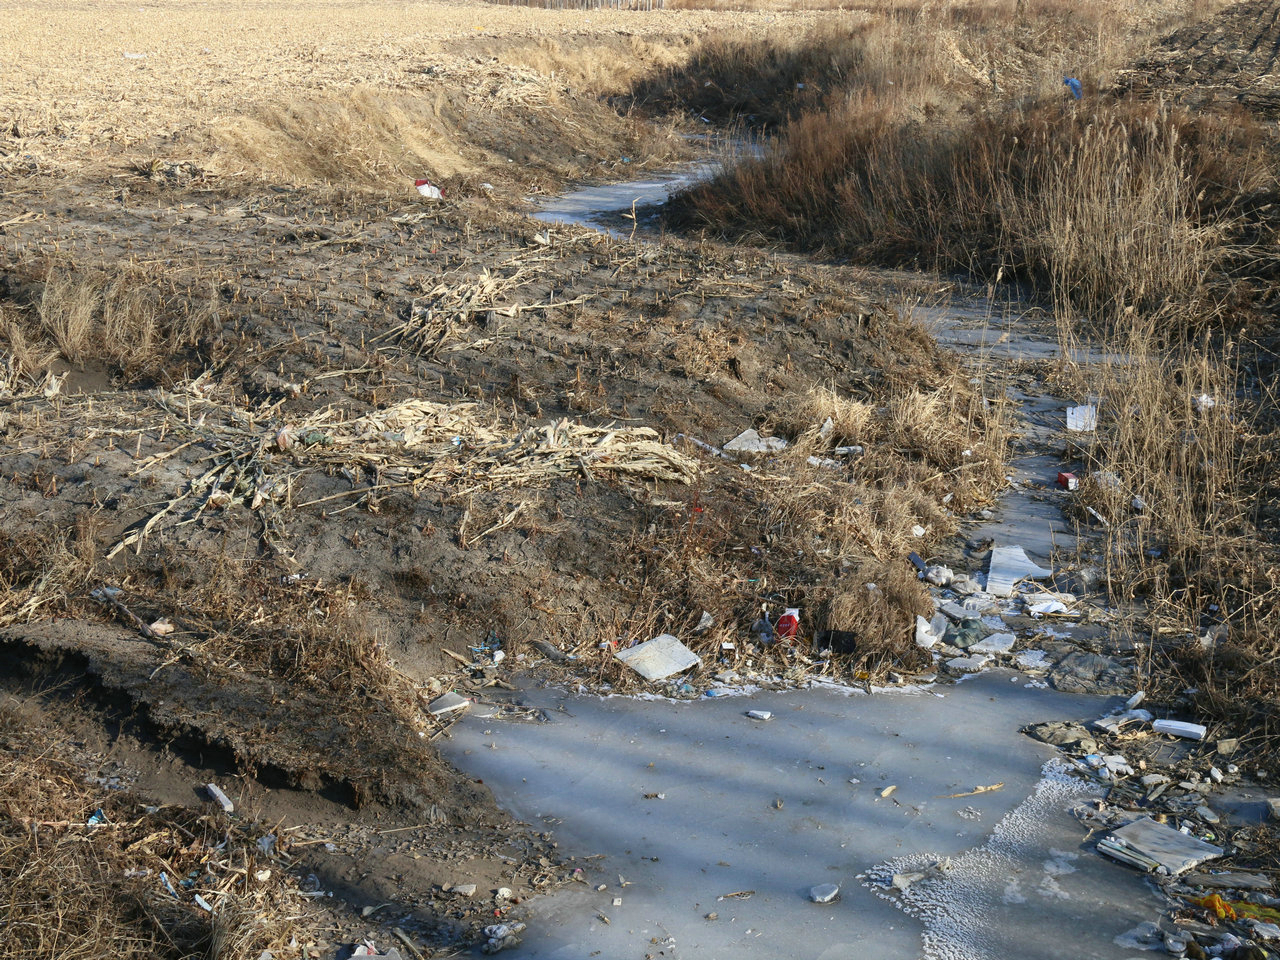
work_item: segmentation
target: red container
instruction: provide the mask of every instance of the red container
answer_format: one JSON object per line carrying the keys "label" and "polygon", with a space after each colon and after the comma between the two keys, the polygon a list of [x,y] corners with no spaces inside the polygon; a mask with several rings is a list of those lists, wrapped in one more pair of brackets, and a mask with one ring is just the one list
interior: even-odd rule
{"label": "red container", "polygon": [[1078,489],[1078,481],[1076,477],[1073,473],[1065,472],[1059,472],[1057,476],[1057,484],[1065,490],[1074,491]]}
{"label": "red container", "polygon": [[775,628],[775,635],[778,640],[793,640],[797,636],[799,624],[799,609],[789,607],[779,619]]}

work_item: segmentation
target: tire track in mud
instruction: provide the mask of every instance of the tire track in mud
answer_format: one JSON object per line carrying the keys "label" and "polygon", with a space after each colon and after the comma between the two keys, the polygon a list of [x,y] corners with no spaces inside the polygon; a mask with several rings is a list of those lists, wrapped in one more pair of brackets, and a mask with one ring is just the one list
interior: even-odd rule
{"label": "tire track in mud", "polygon": [[1117,93],[1129,93],[1142,98],[1164,97],[1189,107],[1236,103],[1257,114],[1272,118],[1280,113],[1280,0],[1246,0],[1229,6],[1207,20],[1188,25],[1164,38],[1152,51],[1119,76],[1115,88]]}

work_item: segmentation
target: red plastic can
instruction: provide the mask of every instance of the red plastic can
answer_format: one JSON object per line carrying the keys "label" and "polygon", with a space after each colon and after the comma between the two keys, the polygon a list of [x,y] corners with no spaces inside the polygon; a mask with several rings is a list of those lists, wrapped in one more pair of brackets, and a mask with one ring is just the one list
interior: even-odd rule
{"label": "red plastic can", "polygon": [[797,636],[799,625],[799,608],[788,608],[779,619],[775,628],[775,635],[778,640],[793,640]]}

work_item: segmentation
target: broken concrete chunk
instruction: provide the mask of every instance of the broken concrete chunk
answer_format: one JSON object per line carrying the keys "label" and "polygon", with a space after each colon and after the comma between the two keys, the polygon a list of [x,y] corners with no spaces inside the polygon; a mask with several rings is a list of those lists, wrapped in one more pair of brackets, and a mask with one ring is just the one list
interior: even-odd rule
{"label": "broken concrete chunk", "polygon": [[839,894],[840,887],[835,884],[820,884],[810,889],[810,899],[816,903],[828,903],[834,901]]}
{"label": "broken concrete chunk", "polygon": [[451,886],[448,890],[448,892],[467,898],[474,896],[478,888],[476,883],[469,883],[467,884],[456,884]]}
{"label": "broken concrete chunk", "polygon": [[1192,836],[1183,834],[1175,828],[1144,817],[1113,831],[1098,843],[1099,851],[1113,858],[1147,871],[1178,876],[1203,862],[1223,856],[1224,850]]}
{"label": "broken concrete chunk", "polygon": [[952,601],[948,601],[939,607],[940,612],[952,621],[958,622],[968,619],[972,616],[972,612],[966,609],[962,606]]}
{"label": "broken concrete chunk", "polygon": [[428,712],[433,716],[440,716],[466,709],[469,705],[470,701],[455,692],[450,691],[431,702],[428,707]]}
{"label": "broken concrete chunk", "polygon": [[987,583],[987,591],[997,597],[1007,597],[1011,595],[1017,582],[1025,578],[1044,579],[1052,576],[1052,571],[1038,566],[1028,558],[1022,547],[995,547],[991,553]]}
{"label": "broken concrete chunk", "polygon": [[649,681],[661,680],[700,664],[700,658],[679,641],[674,635],[663,634],[653,639],[618,652],[614,656]]}
{"label": "broken concrete chunk", "polygon": [[724,451],[734,453],[768,454],[779,452],[787,447],[787,440],[777,437],[763,437],[754,429],[747,429],[723,446]]}
{"label": "broken concrete chunk", "polygon": [[1153,724],[1153,730],[1158,733],[1196,740],[1202,740],[1207,732],[1207,728],[1203,725],[1187,722],[1171,720],[1156,720]]}
{"label": "broken concrete chunk", "polygon": [[751,710],[747,712],[747,716],[752,719],[762,721],[767,721],[772,718],[772,714],[770,711],[762,710]]}

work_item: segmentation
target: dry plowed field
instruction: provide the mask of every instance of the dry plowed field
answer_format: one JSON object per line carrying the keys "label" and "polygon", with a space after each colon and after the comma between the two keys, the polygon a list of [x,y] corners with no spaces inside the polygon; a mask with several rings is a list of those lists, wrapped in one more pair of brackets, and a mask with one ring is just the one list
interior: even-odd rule
{"label": "dry plowed field", "polygon": [[1143,95],[1172,97],[1189,106],[1238,103],[1252,111],[1273,117],[1280,108],[1280,78],[1277,74],[1277,62],[1280,57],[1280,4],[1274,0],[1248,0],[1230,5],[1211,18],[1185,26],[1163,40],[1151,53],[1122,75],[1119,86]]}

